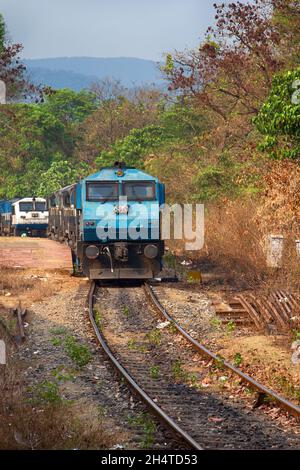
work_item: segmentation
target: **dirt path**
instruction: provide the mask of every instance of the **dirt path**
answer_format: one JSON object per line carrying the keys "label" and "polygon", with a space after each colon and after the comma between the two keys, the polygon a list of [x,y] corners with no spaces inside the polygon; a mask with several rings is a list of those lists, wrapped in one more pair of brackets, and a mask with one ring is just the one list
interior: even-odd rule
{"label": "dirt path", "polygon": [[0,266],[11,267],[40,269],[44,270],[51,269],[72,269],[72,263],[70,250],[67,246],[45,238],[9,237],[0,237]]}

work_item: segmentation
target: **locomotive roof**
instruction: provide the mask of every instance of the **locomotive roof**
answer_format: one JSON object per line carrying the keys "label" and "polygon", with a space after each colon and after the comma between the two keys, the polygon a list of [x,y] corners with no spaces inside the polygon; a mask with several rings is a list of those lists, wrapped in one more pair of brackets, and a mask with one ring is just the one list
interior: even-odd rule
{"label": "locomotive roof", "polygon": [[[84,181],[103,180],[115,181],[119,181],[120,179],[125,180],[139,180],[143,181],[148,180],[153,180],[157,181],[157,178],[148,174],[143,171],[133,167],[124,167],[126,166],[120,168],[116,167],[108,167],[102,168],[97,172],[85,178]],[[122,171],[123,173],[122,175],[118,175],[118,171]]]}
{"label": "locomotive roof", "polygon": [[26,197],[24,198],[19,198],[15,200],[14,199],[14,203],[19,202],[30,202],[34,200],[34,201],[43,202],[45,201],[45,198],[39,197]]}
{"label": "locomotive roof", "polygon": [[[64,192],[69,191],[74,188],[78,184],[80,184],[84,181],[102,181],[100,180],[108,181],[131,180],[149,181],[148,180],[154,181],[158,181],[158,178],[152,176],[134,167],[127,167],[123,165],[119,167],[115,166],[107,167],[103,167],[97,172],[91,175],[90,175],[76,183],[66,186],[56,191],[50,196],[60,194]],[[118,176],[117,174],[120,170],[124,173],[122,176]]]}
{"label": "locomotive roof", "polygon": [[[23,202],[30,202],[33,200],[33,197],[21,198],[17,197],[19,198],[13,198],[9,200],[0,200],[0,213],[7,212],[11,212],[12,210],[12,205],[13,207],[16,203]],[[43,202],[47,201],[43,198],[35,197],[37,198],[34,198],[37,202]]]}

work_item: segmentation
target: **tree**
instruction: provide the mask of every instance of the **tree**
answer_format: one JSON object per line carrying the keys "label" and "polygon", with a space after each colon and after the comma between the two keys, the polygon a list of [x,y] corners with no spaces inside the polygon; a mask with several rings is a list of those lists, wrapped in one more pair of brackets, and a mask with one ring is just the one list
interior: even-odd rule
{"label": "tree", "polygon": [[78,92],[68,89],[62,89],[60,90],[52,90],[49,94],[45,96],[45,104],[41,107],[53,115],[65,125],[76,125],[81,122],[94,111],[97,109],[97,98],[95,93],[85,90]]}
{"label": "tree", "polygon": [[4,19],[1,13],[0,14],[0,53],[1,55],[4,49],[4,46],[6,30]]}
{"label": "tree", "polygon": [[152,125],[139,129],[132,129],[126,137],[122,140],[116,141],[110,150],[101,152],[100,156],[97,158],[95,163],[99,166],[114,164],[114,161],[123,161],[129,166],[134,166],[143,167],[143,159],[148,153],[160,148],[167,138],[162,127],[157,125]]}
{"label": "tree", "polygon": [[76,93],[70,90],[61,90],[46,96],[45,103],[11,104],[0,108],[0,183],[1,187],[0,197],[12,197],[18,195],[29,196],[36,193],[38,188],[40,175],[46,171],[54,161],[69,161],[71,165],[76,166],[75,157],[75,150],[80,138],[78,129],[81,123],[96,107],[94,95],[86,92]]}
{"label": "tree", "polygon": [[272,88],[268,97],[254,121],[258,130],[266,136],[261,146],[262,149],[268,151],[272,157],[279,158],[290,158],[295,159],[300,157],[300,68],[293,71],[289,71],[276,75],[273,80]]}
{"label": "tree", "polygon": [[206,201],[210,202],[215,201],[221,201],[228,198],[235,199],[244,195],[252,195],[258,192],[258,175],[249,164],[235,162],[230,156],[226,154],[221,155],[217,163],[214,165],[201,166],[194,179],[194,199],[202,201]]}
{"label": "tree", "polygon": [[91,87],[91,91],[95,94],[100,104],[106,103],[117,102],[118,100],[128,96],[129,90],[122,85],[120,80],[115,79],[107,77],[92,83]]}
{"label": "tree", "polygon": [[125,138],[131,130],[153,124],[157,120],[159,113],[159,102],[161,95],[160,91],[149,89],[140,89],[130,93],[126,91],[126,96],[119,94],[126,89],[120,87],[118,82],[105,81],[97,83],[97,88],[92,87],[100,103],[97,109],[91,114],[87,118],[82,124],[79,131],[81,139],[76,152],[76,156],[82,161],[93,163],[98,155],[103,151],[108,151],[110,147],[114,145],[116,141]]}
{"label": "tree", "polygon": [[299,65],[300,59],[300,52],[299,48],[300,38],[300,0],[274,0],[273,20],[282,38],[281,49],[281,55],[284,56],[286,66],[291,67]]}
{"label": "tree", "polygon": [[6,26],[2,15],[0,12],[0,80],[5,82],[7,89],[7,95],[8,99],[14,99],[18,98],[22,95],[26,97],[34,97],[39,100],[41,96],[41,89],[28,82],[25,76],[26,67],[22,64],[19,56],[22,50],[22,45],[18,43],[16,44],[12,44],[8,41],[6,33]]}
{"label": "tree", "polygon": [[245,4],[240,2],[215,4],[216,16],[216,25],[208,29],[206,41],[197,49],[176,54],[172,57],[168,55],[166,64],[163,70],[170,83],[169,90],[178,90],[193,97],[197,100],[198,105],[204,106],[223,120],[227,120],[229,115],[234,113],[254,115],[258,111],[261,101],[267,94],[270,88],[272,76],[275,71],[279,70],[283,63],[282,58],[278,56],[277,50],[282,41],[280,33],[273,21],[272,12],[272,6],[269,0],[255,0],[255,2]]}
{"label": "tree", "polygon": [[88,169],[85,165],[81,165],[75,168],[70,162],[63,160],[59,161],[54,161],[48,170],[41,174],[40,178],[40,182],[39,186],[37,190],[37,194],[42,197],[46,197],[50,195],[57,190],[71,184],[76,182],[80,177],[87,174]]}
{"label": "tree", "polygon": [[[200,167],[200,186],[204,184],[206,178],[211,180],[212,173],[220,175],[219,161],[223,154],[229,154],[232,161],[240,166],[239,171],[252,163],[251,171],[259,169],[261,177],[266,170],[265,157],[257,150],[257,133],[253,120],[270,93],[274,74],[284,70],[296,53],[297,46],[299,54],[299,44],[294,43],[293,29],[288,28],[290,24],[296,25],[299,20],[300,2],[283,0],[256,0],[246,3],[239,1],[215,4],[215,24],[208,29],[206,40],[196,49],[168,54],[163,70],[169,82],[169,89],[176,97],[182,100],[187,98],[199,112],[205,115],[206,130],[201,137],[196,139]],[[201,173],[202,168],[209,168],[205,175]],[[230,169],[221,169],[221,173],[225,174]],[[297,16],[298,20],[292,17],[291,11]]]}

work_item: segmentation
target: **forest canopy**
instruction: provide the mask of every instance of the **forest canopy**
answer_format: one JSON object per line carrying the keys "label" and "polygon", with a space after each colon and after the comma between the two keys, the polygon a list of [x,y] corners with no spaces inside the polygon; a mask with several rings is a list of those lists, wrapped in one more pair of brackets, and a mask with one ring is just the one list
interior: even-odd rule
{"label": "forest canopy", "polygon": [[260,194],[264,186],[264,174],[269,172],[272,159],[290,159],[297,162],[300,156],[299,135],[299,121],[300,105],[291,100],[297,91],[295,83],[300,79],[299,25],[300,1],[256,0],[248,3],[235,2],[215,4],[215,22],[208,30],[205,38],[198,48],[173,53],[166,51],[166,59],[162,71],[168,85],[168,94],[151,87],[129,90],[116,80],[110,79],[98,81],[90,89],[79,92],[36,88],[27,81],[25,68],[19,58],[23,46],[9,42],[3,17],[0,15],[0,78],[8,84],[8,104],[0,107],[0,198],[9,198],[19,195],[46,195],[58,188],[118,160],[146,169],[166,182],[169,197],[173,200],[216,201]]}

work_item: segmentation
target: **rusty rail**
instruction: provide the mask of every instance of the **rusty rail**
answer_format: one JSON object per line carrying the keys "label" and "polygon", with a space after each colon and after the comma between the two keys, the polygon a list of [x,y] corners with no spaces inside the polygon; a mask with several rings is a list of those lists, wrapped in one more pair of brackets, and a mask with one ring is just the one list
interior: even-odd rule
{"label": "rusty rail", "polygon": [[[178,324],[161,304],[149,283],[145,283],[144,286],[146,294],[148,298],[161,316],[173,324],[181,335],[185,337],[194,347],[199,352],[209,357],[218,363],[220,363],[220,357],[201,344],[196,340],[190,336],[188,332],[186,331]],[[298,418],[300,417],[300,407],[286,399],[272,390],[257,381],[230,363],[225,360],[222,360],[222,364],[241,378],[241,379],[249,384],[263,394],[269,396],[273,399],[283,408]]]}
{"label": "rusty rail", "polygon": [[116,358],[106,342],[97,325],[94,316],[93,305],[93,301],[96,288],[96,283],[92,280],[88,296],[88,305],[89,317],[98,341],[106,354],[116,369],[127,382],[129,385],[146,404],[147,406],[151,408],[158,417],[161,420],[178,435],[193,448],[199,450],[204,450],[191,436],[178,426],[176,422],[163,411],[135,381],[128,372]]}

